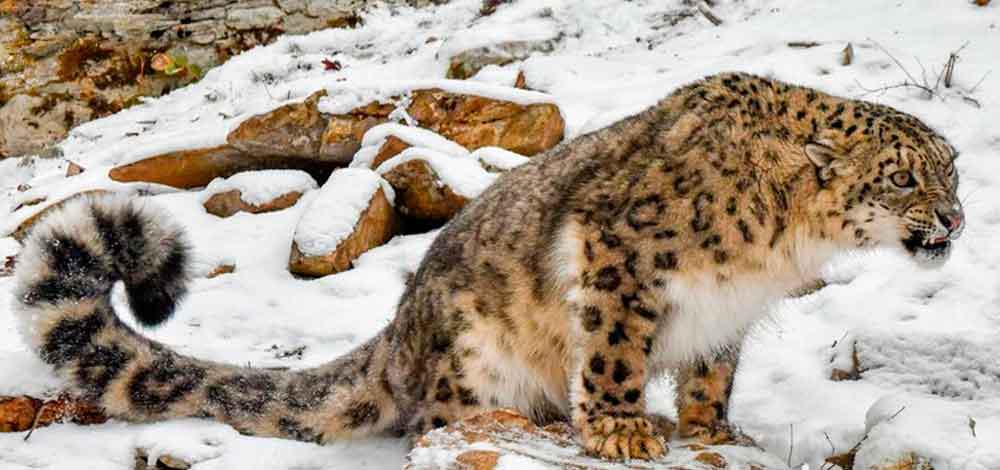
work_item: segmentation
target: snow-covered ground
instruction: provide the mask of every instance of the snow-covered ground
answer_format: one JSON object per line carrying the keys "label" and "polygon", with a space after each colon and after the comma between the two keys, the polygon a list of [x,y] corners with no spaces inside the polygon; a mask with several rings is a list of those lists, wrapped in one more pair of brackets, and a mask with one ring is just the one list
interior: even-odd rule
{"label": "snow-covered ground", "polygon": [[[978,8],[972,2],[839,0],[835,2],[787,0],[716,1],[713,10],[725,22],[716,27],[700,14],[687,17],[675,13],[689,9],[682,0],[521,0],[479,19],[479,0],[460,0],[424,11],[401,8],[368,12],[363,27],[284,38],[231,59],[197,84],[74,130],[62,146],[65,156],[88,169],[80,176],[64,179],[65,161],[0,161],[1,229],[15,228],[25,212],[9,214],[19,203],[47,194],[50,202],[81,187],[140,188],[107,182],[106,168],[166,151],[216,145],[243,119],[326,87],[331,95],[321,104],[330,111],[443,79],[451,53],[501,40],[554,40],[554,50],[509,66],[485,68],[468,87],[495,94],[512,84],[518,68],[526,74],[528,87],[545,93],[506,91],[510,99],[557,102],[567,121],[567,139],[639,111],[681,84],[722,70],[742,70],[894,106],[920,117],[950,139],[963,154],[957,162],[968,226],[949,263],[940,270],[921,270],[893,253],[864,253],[839,260],[827,269],[828,288],[775,306],[772,317],[749,337],[735,387],[732,419],[769,451],[797,467],[820,468],[824,457],[850,449],[868,432],[869,447],[859,455],[859,464],[874,464],[888,452],[914,451],[931,458],[936,469],[1000,469],[1000,401],[996,369],[1000,322],[1000,134],[995,119],[1000,109],[1000,3]],[[415,269],[435,233],[401,237],[362,256],[353,270],[316,280],[297,280],[286,271],[291,240],[305,204],[270,214],[239,214],[223,219],[204,213],[198,191],[182,192],[144,184],[148,199],[167,208],[190,232],[201,273],[223,262],[236,264],[236,273],[194,281],[192,292],[172,322],[144,333],[189,355],[233,363],[300,368],[321,364],[361,343],[387,323],[408,273]],[[403,440],[374,439],[324,446],[242,436],[222,424],[184,421],[138,426],[114,422],[85,429],[68,423],[37,430],[27,443],[20,434],[0,434],[0,468],[128,469],[136,447],[198,460],[197,469],[250,468],[400,468],[407,450]],[[10,313],[12,278],[0,278],[0,394],[44,394],[58,388],[58,382],[24,346]],[[855,340],[888,366],[859,381],[829,381],[833,342]],[[933,86],[947,56],[967,42],[956,65],[953,85],[929,100],[913,87],[890,87],[912,76]],[[672,414],[670,382],[652,384],[655,409]],[[17,251],[17,242],[0,238],[0,257]],[[854,50],[853,64],[841,66],[841,52],[849,42]],[[342,71],[324,71],[323,59],[340,61]],[[24,194],[14,189],[23,182],[34,188]],[[116,296],[118,309],[124,312],[124,295]]]}

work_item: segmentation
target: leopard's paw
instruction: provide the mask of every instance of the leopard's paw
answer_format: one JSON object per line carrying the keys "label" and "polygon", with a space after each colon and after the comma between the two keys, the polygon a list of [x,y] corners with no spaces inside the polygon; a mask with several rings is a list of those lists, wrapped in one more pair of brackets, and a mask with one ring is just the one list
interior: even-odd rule
{"label": "leopard's paw", "polygon": [[644,459],[654,459],[667,454],[667,448],[662,438],[655,434],[653,425],[645,418],[622,418],[603,416],[584,426],[583,432],[584,446],[588,454],[611,460]]}
{"label": "leopard's paw", "polygon": [[751,438],[729,424],[723,423],[713,423],[708,426],[697,424],[686,423],[682,422],[679,427],[678,431],[680,438],[693,439],[698,443],[705,445],[735,445],[751,447],[757,447],[756,442]]}

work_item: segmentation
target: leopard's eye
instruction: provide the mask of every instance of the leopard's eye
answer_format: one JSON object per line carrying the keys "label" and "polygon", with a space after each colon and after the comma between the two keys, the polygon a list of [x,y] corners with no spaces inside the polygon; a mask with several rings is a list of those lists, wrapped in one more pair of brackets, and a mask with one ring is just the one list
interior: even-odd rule
{"label": "leopard's eye", "polygon": [[893,184],[901,188],[908,188],[912,187],[916,185],[916,181],[913,175],[910,171],[902,170],[894,172],[890,175],[890,179]]}

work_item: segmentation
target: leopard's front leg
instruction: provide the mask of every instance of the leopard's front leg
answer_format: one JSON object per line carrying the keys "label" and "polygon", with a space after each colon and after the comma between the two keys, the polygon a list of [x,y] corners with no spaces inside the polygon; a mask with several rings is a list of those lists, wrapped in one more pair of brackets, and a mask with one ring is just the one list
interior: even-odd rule
{"label": "leopard's front leg", "polygon": [[573,422],[582,435],[582,441],[587,452],[608,459],[653,459],[666,454],[665,436],[661,436],[646,413],[645,386],[649,378],[649,356],[658,313],[642,300],[649,295],[640,283],[626,277],[625,267],[610,264],[583,274],[583,284],[573,299],[571,307],[579,323],[578,331],[581,335],[576,344],[575,364],[571,371]]}

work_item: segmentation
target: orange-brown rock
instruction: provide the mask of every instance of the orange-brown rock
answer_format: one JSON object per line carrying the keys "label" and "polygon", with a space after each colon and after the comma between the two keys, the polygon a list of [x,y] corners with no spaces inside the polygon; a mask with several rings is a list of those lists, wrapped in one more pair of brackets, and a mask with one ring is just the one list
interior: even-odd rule
{"label": "orange-brown rock", "polygon": [[226,177],[252,166],[238,149],[224,145],[209,148],[171,152],[114,168],[108,173],[111,179],[121,182],[146,182],[162,184],[179,188],[191,188],[204,186],[217,177]]}
{"label": "orange-brown rock", "polygon": [[355,225],[353,233],[339,243],[333,252],[322,255],[308,255],[302,252],[294,241],[291,251],[289,269],[293,273],[308,276],[318,277],[345,271],[351,268],[353,261],[363,253],[387,242],[396,232],[398,225],[397,214],[385,193],[380,187],[372,197],[367,208],[363,211]]}
{"label": "orange-brown rock", "polygon": [[721,455],[715,452],[703,452],[695,455],[695,460],[706,464],[717,469],[726,469],[728,466],[726,459]]}
{"label": "orange-brown rock", "polygon": [[479,450],[470,450],[458,455],[455,460],[461,465],[463,469],[476,470],[491,470],[495,468],[500,457],[500,453],[495,451]]}
{"label": "orange-brown rock", "polygon": [[30,430],[34,427],[41,427],[57,422],[69,421],[79,424],[99,424],[104,422],[108,419],[97,405],[64,395],[54,399],[44,401],[30,396],[0,397],[0,432],[18,432]]}
{"label": "orange-brown rock", "polygon": [[236,267],[232,264],[223,264],[216,267],[206,275],[206,278],[210,278],[209,279],[217,277],[223,274],[228,274],[234,272]]}
{"label": "orange-brown rock", "polygon": [[95,189],[81,192],[70,196],[43,209],[24,220],[14,231],[11,235],[18,241],[23,242],[30,233],[31,228],[47,214],[54,209],[62,206],[71,200],[87,194],[93,194],[106,193],[110,191],[99,189]]}
{"label": "orange-brown rock", "polygon": [[672,447],[667,455],[653,462],[638,461],[624,462],[603,461],[586,455],[571,427],[564,423],[554,423],[544,427],[537,426],[529,419],[511,410],[494,410],[459,421],[421,436],[407,458],[406,470],[426,470],[444,468],[491,470],[504,463],[505,457],[516,458],[518,463],[533,462],[541,467],[582,469],[589,468],[622,469],[647,468],[668,468],[674,470],[717,470],[727,468],[787,469],[780,459],[754,447],[720,446],[709,446],[697,451],[678,446]]}
{"label": "orange-brown rock", "polygon": [[473,95],[459,95],[436,89],[415,91],[408,111],[422,126],[435,131],[471,150],[487,146],[497,146],[527,156],[535,155],[551,148],[560,142],[563,136],[565,124],[557,106],[548,103],[525,105]]}
{"label": "orange-brown rock", "polygon": [[372,161],[371,168],[376,168],[387,160],[400,153],[411,146],[408,143],[393,135],[389,135]]}
{"label": "orange-brown rock", "polygon": [[344,164],[348,163],[359,148],[364,133],[373,126],[385,121],[392,107],[375,103],[361,107],[343,115],[326,116],[320,113],[317,106],[319,99],[326,95],[326,91],[322,90],[312,94],[302,102],[285,105],[263,114],[247,119],[228,135],[227,140],[229,145],[250,155],[260,157],[278,156],[303,158]]}
{"label": "orange-brown rock", "polygon": [[327,121],[316,108],[320,98],[326,95],[325,89],[312,94],[302,102],[284,105],[264,114],[251,117],[242,123],[226,137],[229,145],[250,155],[263,156],[283,155],[296,157],[313,158],[319,155],[322,136],[327,126]]}
{"label": "orange-brown rock", "polygon": [[381,176],[391,184],[396,193],[396,204],[399,211],[404,215],[421,221],[442,222],[449,220],[468,203],[468,199],[456,193],[446,185],[442,183],[436,173],[427,162],[416,159],[398,165]]}
{"label": "orange-brown rock", "polygon": [[389,104],[372,103],[358,108],[346,114],[330,116],[327,126],[323,134],[320,145],[320,154],[347,164],[360,147],[361,141],[365,133],[371,128],[388,120],[388,116],[396,106]]}
{"label": "orange-brown rock", "polygon": [[293,206],[301,197],[303,193],[300,191],[294,191],[283,194],[265,203],[258,205],[248,203],[242,200],[242,193],[239,188],[211,195],[203,204],[207,212],[220,217],[229,217],[239,212],[260,213],[270,212],[284,209]]}
{"label": "orange-brown rock", "polygon": [[260,157],[249,155],[229,145],[222,145],[217,147],[171,152],[151,157],[132,163],[113,168],[109,173],[110,178],[120,182],[151,182],[186,189],[205,186],[214,179],[220,177],[227,177],[243,171],[269,169],[299,169],[309,172],[315,179],[322,180],[341,164],[291,157]]}

